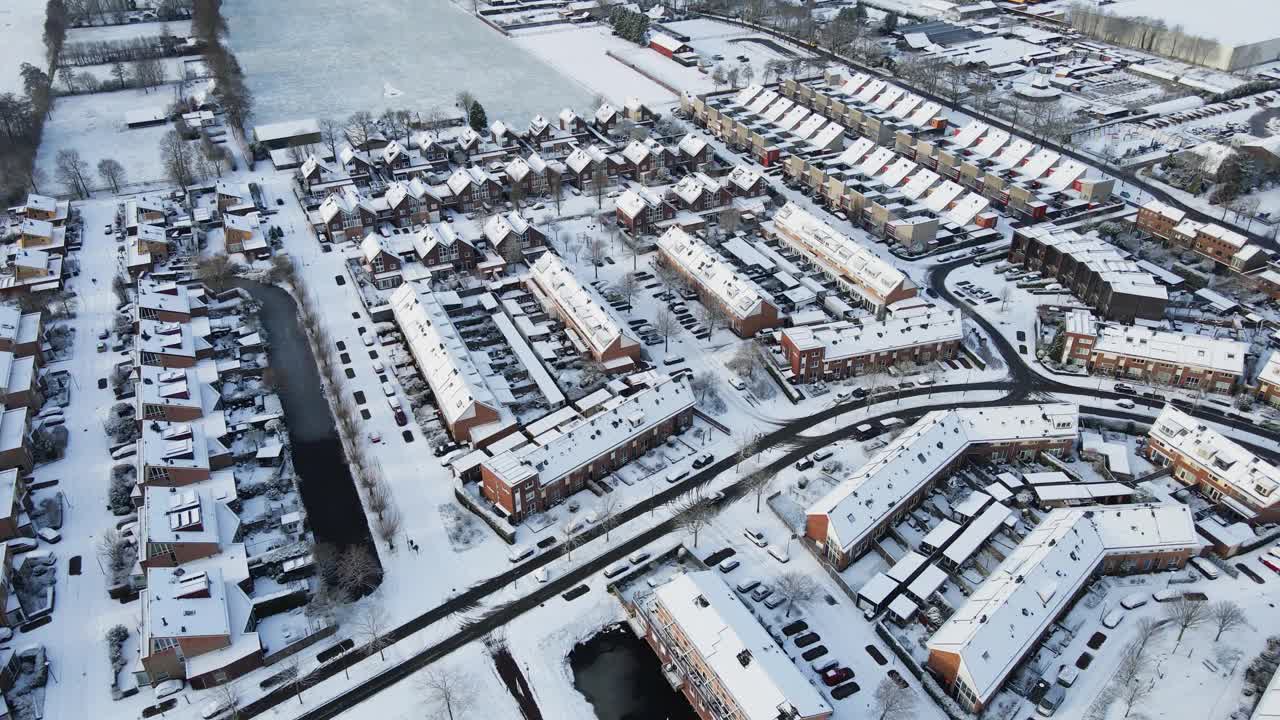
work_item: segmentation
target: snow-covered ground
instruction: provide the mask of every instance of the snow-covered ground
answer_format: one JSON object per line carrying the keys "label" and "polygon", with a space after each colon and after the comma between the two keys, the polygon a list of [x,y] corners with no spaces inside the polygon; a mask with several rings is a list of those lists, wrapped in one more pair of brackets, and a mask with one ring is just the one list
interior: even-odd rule
{"label": "snow-covered ground", "polygon": [[29,62],[43,69],[46,50],[43,41],[43,26],[46,4],[44,0],[7,0],[0,4],[0,93],[13,92],[21,94],[23,85],[18,66],[25,62]]}
{"label": "snow-covered ground", "polygon": [[68,29],[65,43],[115,41],[146,37],[156,37],[162,35],[166,26],[171,35],[178,37],[190,36],[191,30],[191,22],[185,19],[166,22],[130,23],[130,24]]}
{"label": "snow-covered ground", "polygon": [[57,151],[65,148],[78,150],[82,159],[90,165],[93,184],[99,182],[93,169],[102,158],[114,158],[124,166],[129,184],[155,183],[165,178],[160,152],[160,140],[173,127],[169,124],[132,129],[126,126],[125,117],[130,111],[154,107],[162,109],[176,100],[177,83],[147,91],[129,90],[64,97],[57,100],[46,120],[43,137],[37,157],[37,166],[54,182],[56,177],[55,168]]}
{"label": "snow-covered ground", "polygon": [[256,101],[254,124],[310,117],[346,117],[359,109],[378,113],[388,107],[418,110],[453,109],[457,92],[468,91],[486,108],[489,118],[524,124],[537,112],[548,114],[568,106],[584,112],[593,94],[582,84],[567,77],[447,0],[376,0],[354,6],[344,0],[288,0],[268,3],[234,0],[222,5],[230,27],[228,41],[243,68]]}

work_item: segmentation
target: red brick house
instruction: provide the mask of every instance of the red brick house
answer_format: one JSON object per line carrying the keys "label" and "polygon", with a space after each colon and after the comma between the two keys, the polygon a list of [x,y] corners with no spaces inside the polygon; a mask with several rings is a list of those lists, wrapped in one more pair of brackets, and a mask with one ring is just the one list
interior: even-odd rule
{"label": "red brick house", "polygon": [[426,225],[419,229],[412,237],[415,252],[420,262],[429,269],[449,267],[456,271],[473,270],[483,258],[483,253],[477,250],[473,242],[457,235],[450,224],[442,223],[437,225]]}
{"label": "red brick house", "polygon": [[672,204],[665,201],[647,188],[636,186],[625,191],[615,202],[615,215],[619,223],[627,228],[633,235],[654,232],[656,224],[674,217],[676,210]]}
{"label": "red brick house", "polygon": [[337,192],[330,194],[321,204],[317,211],[321,232],[331,241],[355,240],[362,238],[366,231],[376,226],[379,215],[372,202],[351,186],[345,186]]}
{"label": "red brick house", "polygon": [[451,194],[447,201],[461,212],[470,212],[493,205],[501,198],[502,187],[493,176],[478,166],[469,166],[455,171],[445,183]]}

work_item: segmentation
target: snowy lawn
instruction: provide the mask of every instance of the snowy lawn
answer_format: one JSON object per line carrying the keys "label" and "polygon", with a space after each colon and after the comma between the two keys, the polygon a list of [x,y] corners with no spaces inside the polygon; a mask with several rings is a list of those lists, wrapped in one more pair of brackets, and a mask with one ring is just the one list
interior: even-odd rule
{"label": "snowy lawn", "polygon": [[10,92],[21,93],[23,86],[18,67],[25,61],[43,68],[46,50],[42,37],[46,2],[42,0],[7,0],[0,4],[0,93]]}
{"label": "snowy lawn", "polygon": [[184,20],[180,21],[176,20],[164,23],[155,22],[68,29],[65,43],[116,41],[145,37],[157,37],[163,34],[162,27],[167,25],[170,34],[176,37],[185,37],[191,34],[191,22]]}
{"label": "snowy lawn", "polygon": [[[616,59],[605,55],[606,51],[622,54],[640,49],[633,43],[612,35],[606,26],[592,24],[581,26],[559,26],[514,32],[513,41],[533,54],[574,78],[616,105],[620,105],[629,97],[637,97],[643,102],[651,106],[667,104],[676,100],[675,94]],[[671,67],[680,70],[690,70],[677,65],[672,61],[662,58]],[[675,85],[674,78],[666,78],[666,82]],[[579,113],[588,108],[577,108]]]}
{"label": "snowy lawn", "polygon": [[153,107],[163,108],[174,101],[177,85],[167,85],[148,92],[141,90],[127,90],[59,98],[48,117],[37,158],[37,166],[46,173],[50,181],[56,181],[55,165],[57,152],[64,148],[78,150],[81,157],[91,168],[92,182],[99,182],[94,168],[100,159],[112,157],[124,165],[129,185],[154,183],[165,179],[160,153],[160,140],[172,128],[168,124],[129,130],[124,120],[129,111]]}

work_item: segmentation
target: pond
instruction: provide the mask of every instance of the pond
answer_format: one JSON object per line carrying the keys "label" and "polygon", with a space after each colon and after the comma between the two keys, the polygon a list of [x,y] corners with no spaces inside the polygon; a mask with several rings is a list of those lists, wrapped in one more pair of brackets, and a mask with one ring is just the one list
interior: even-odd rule
{"label": "pond", "polygon": [[293,462],[300,479],[300,488],[309,523],[317,542],[328,542],[341,546],[366,545],[373,549],[372,538],[365,513],[344,456],[330,408],[323,394],[319,371],[298,317],[297,306],[292,296],[280,288],[241,279],[235,282],[261,304],[260,319],[269,339],[270,367],[283,408],[290,436]]}
{"label": "pond", "polygon": [[625,625],[613,625],[574,647],[569,657],[575,686],[592,705],[599,720],[699,720],[683,694],[671,688],[662,673],[659,659],[644,640],[635,636]]}

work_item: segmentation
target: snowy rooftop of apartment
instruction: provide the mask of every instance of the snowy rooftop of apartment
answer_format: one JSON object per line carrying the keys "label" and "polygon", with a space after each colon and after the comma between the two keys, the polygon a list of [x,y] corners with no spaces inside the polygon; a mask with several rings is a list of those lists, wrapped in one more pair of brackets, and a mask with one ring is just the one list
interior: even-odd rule
{"label": "snowy rooftop of apartment", "polygon": [[1151,427],[1150,436],[1212,472],[1215,477],[1236,489],[1255,506],[1268,507],[1280,500],[1280,469],[1263,460],[1225,436],[1171,405],[1166,405]]}
{"label": "snowy rooftop of apartment", "polygon": [[152,487],[144,494],[144,506],[141,514],[143,530],[140,534],[148,543],[217,543],[220,547],[234,543],[240,519],[228,504],[237,498],[234,476],[228,469],[211,474],[209,480],[180,488]]}
{"label": "snowy rooftop of apartment", "polygon": [[784,232],[789,240],[793,238],[810,250],[838,265],[837,269],[860,284],[871,287],[883,296],[900,287],[911,287],[910,280],[900,271],[851,238],[841,233],[794,203],[790,202],[773,215],[774,227]]}
{"label": "snowy rooftop of apartment", "polygon": [[136,304],[140,309],[144,308],[184,314],[190,314],[193,308],[203,307],[204,303],[202,296],[204,291],[194,292],[186,286],[171,282],[160,282],[144,279],[140,280]]}
{"label": "snowy rooftop of apartment", "polygon": [[498,454],[484,463],[498,479],[508,485],[515,485],[536,474],[541,484],[552,482],[589,463],[656,425],[693,406],[693,396],[682,376],[678,378],[647,372],[612,381],[603,397],[596,393],[576,401],[577,412],[566,408],[554,412],[542,421],[526,426],[526,431],[535,434],[529,443]]}
{"label": "snowy rooftop of apartment", "polygon": [[471,358],[469,352],[443,308],[431,292],[421,292],[410,282],[396,288],[390,299],[391,308],[420,370],[431,387],[440,410],[450,424],[474,415],[476,404],[482,404],[499,413],[504,412],[504,407],[495,397]]}
{"label": "snowy rooftop of apartment", "polygon": [[1183,366],[1206,368],[1236,375],[1243,375],[1245,358],[1249,345],[1233,340],[1214,338],[1204,335],[1180,333],[1153,329],[1141,326],[1128,326],[1110,323],[1103,323],[1098,326],[1097,339],[1094,348],[1096,352],[1132,356]]}
{"label": "snowy rooftop of apartment", "polygon": [[830,706],[722,580],[714,570],[679,575],[655,591],[656,599],[671,616],[699,655],[742,711],[742,720],[777,720],[780,716],[812,717],[831,712]]}
{"label": "snowy rooftop of apartment", "polygon": [[845,548],[852,547],[902,500],[929,482],[972,444],[1029,439],[1075,439],[1078,427],[1078,407],[1065,404],[1022,405],[930,411],[885,448],[809,508],[807,514],[829,516],[828,532]]}
{"label": "snowy rooftop of apartment", "polygon": [[1156,505],[1131,505],[1053,510],[1043,519],[969,597],[963,606],[929,639],[928,648],[960,655],[959,676],[985,701],[1080,588],[1107,554],[1186,549],[1196,550],[1200,545],[1188,507],[1172,503]]}
{"label": "snowy rooftop of apartment", "polygon": [[578,280],[560,258],[553,253],[545,253],[538,258],[531,267],[530,272],[540,288],[554,299],[558,307],[569,316],[573,325],[595,352],[601,353],[619,340],[625,345],[634,345],[638,342],[624,332],[620,320],[584,286]]}
{"label": "snowy rooftop of apartment", "polygon": [[658,239],[657,244],[666,254],[683,268],[686,274],[715,296],[734,316],[740,319],[754,316],[761,311],[766,300],[764,292],[752,281],[742,276],[705,243],[687,233],[679,227],[672,227]]}
{"label": "snowy rooftop of apartment", "polygon": [[1280,351],[1272,352],[1259,374],[1258,379],[1260,383],[1264,382],[1280,386]]}
{"label": "snowy rooftop of apartment", "polygon": [[902,348],[925,344],[958,341],[962,338],[962,317],[956,309],[935,310],[926,314],[907,317],[891,316],[879,321],[873,319],[831,322],[819,325],[787,328],[782,332],[800,351],[825,348],[825,359],[829,361],[850,356],[887,352]]}

